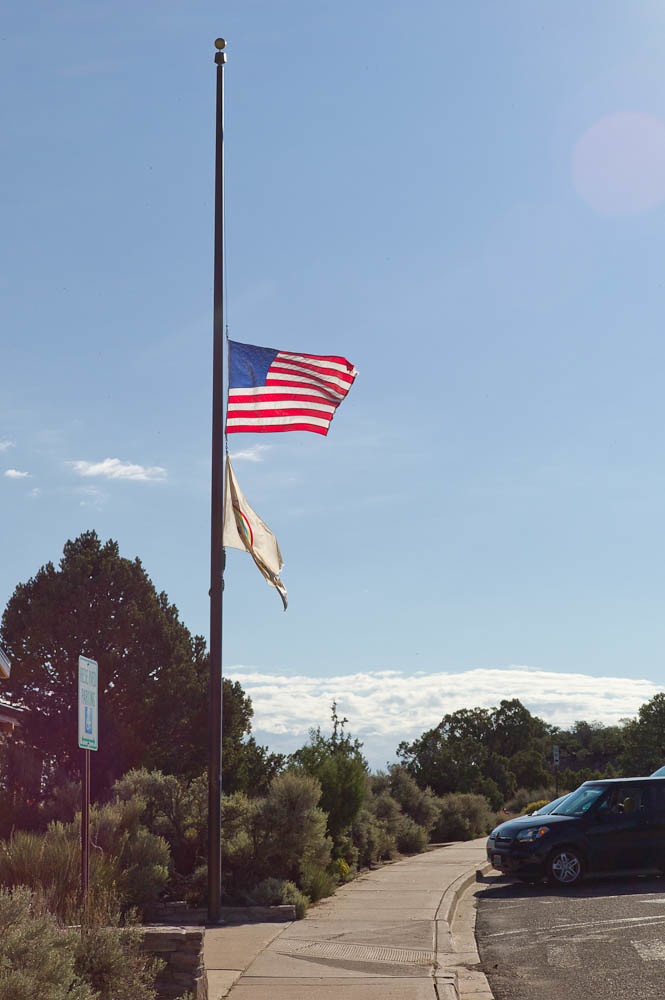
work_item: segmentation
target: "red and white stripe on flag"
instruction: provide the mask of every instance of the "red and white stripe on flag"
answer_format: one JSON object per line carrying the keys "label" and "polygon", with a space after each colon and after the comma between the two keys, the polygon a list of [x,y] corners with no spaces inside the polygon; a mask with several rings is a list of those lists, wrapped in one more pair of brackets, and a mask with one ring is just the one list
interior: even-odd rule
{"label": "red and white stripe on flag", "polygon": [[343,357],[313,355],[278,351],[267,371],[264,385],[237,387],[229,386],[226,432],[277,432],[299,430],[310,431],[326,435],[336,409],[348,393],[358,373],[353,365]]}

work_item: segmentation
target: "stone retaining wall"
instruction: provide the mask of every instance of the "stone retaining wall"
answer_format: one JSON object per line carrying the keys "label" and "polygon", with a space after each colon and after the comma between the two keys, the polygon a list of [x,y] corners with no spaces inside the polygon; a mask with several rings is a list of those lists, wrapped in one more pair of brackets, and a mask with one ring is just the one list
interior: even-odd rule
{"label": "stone retaining wall", "polygon": [[175,1000],[187,992],[191,992],[196,1000],[208,1000],[207,975],[204,967],[203,952],[204,927],[164,926],[143,926],[143,947],[145,951],[166,962],[166,966],[159,974],[156,981],[156,989],[159,1000]]}
{"label": "stone retaining wall", "polygon": [[[296,920],[295,907],[292,903],[270,906],[220,906],[220,923],[290,922]],[[155,924],[166,922],[171,925],[187,926],[192,924],[201,925],[207,923],[207,909],[188,907],[184,901],[173,901],[155,905],[149,914],[149,919]]]}

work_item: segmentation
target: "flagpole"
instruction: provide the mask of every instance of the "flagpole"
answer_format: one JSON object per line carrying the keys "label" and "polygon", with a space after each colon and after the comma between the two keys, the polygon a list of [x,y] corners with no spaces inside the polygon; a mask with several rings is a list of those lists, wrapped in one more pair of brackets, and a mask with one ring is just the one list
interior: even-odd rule
{"label": "flagpole", "polygon": [[223,366],[224,346],[223,342],[224,212],[224,104],[223,75],[226,59],[224,38],[215,40],[216,88],[215,201],[214,250],[213,380],[212,409],[211,524],[210,641],[209,716],[208,821],[208,922],[218,922],[221,910],[221,810],[222,718],[222,642],[223,580],[225,557],[223,546],[224,461]]}

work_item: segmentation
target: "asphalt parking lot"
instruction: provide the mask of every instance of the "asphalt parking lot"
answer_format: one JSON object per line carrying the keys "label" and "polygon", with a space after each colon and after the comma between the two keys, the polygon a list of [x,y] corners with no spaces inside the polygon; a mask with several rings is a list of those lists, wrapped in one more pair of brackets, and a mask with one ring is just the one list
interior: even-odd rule
{"label": "asphalt parking lot", "polygon": [[662,998],[665,990],[665,878],[651,874],[639,876],[624,874],[587,879],[571,891],[542,884],[531,886],[491,873],[478,888],[477,942],[482,965],[496,1000],[613,1000]]}

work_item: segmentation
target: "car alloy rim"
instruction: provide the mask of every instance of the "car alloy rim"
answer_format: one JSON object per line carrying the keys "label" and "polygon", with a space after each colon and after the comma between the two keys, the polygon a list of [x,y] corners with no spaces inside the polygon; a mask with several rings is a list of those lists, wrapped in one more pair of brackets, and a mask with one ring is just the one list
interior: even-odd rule
{"label": "car alloy rim", "polygon": [[570,883],[576,881],[580,874],[581,868],[579,859],[573,854],[562,852],[553,859],[552,866],[552,872],[557,881],[564,883]]}

